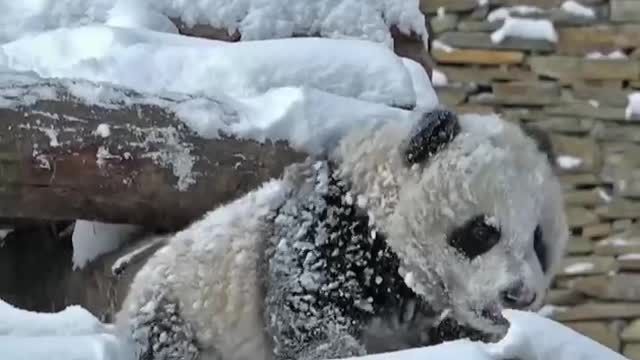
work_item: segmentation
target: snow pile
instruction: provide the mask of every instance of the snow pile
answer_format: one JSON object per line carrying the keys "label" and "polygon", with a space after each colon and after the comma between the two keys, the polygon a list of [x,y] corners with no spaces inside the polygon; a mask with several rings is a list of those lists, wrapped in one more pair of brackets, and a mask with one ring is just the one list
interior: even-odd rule
{"label": "snow pile", "polygon": [[488,345],[488,352],[496,359],[547,360],[545,359],[568,360],[629,360],[621,355],[585,336],[557,322],[534,313],[511,310],[505,310],[504,314],[511,324],[508,334],[503,340],[494,345]]}
{"label": "snow pile", "polygon": [[624,254],[617,257],[618,260],[640,260],[640,253],[626,253],[628,254]]}
{"label": "snow pile", "polygon": [[626,119],[636,119],[636,118],[640,119],[640,92],[635,92],[628,95],[628,104],[625,110],[625,115]]}
{"label": "snow pile", "polygon": [[590,18],[595,18],[596,15],[593,9],[573,0],[567,0],[562,3],[561,9],[568,13],[578,17]]}
{"label": "snow pile", "polygon": [[432,82],[434,87],[442,87],[447,85],[448,83],[448,79],[445,73],[442,72],[436,69],[432,69]]}
{"label": "snow pile", "polygon": [[112,332],[111,327],[102,323],[86,310],[78,306],[70,306],[57,313],[37,313],[18,309],[0,299],[0,350],[2,360],[133,360],[131,349],[126,342],[119,338]]}
{"label": "snow pile", "polygon": [[[86,102],[111,107],[141,103],[152,104],[167,108],[203,137],[215,139],[221,131],[262,141],[268,138],[288,139],[294,146],[310,152],[319,152],[333,145],[345,131],[366,121],[371,122],[406,119],[415,113],[388,106],[431,108],[439,102],[426,73],[416,62],[397,57],[392,51],[378,44],[357,40],[302,38],[244,42],[232,44],[136,29],[127,29],[96,25],[70,29],[60,29],[24,38],[0,47],[7,55],[4,62],[14,73],[0,73],[0,87],[9,88],[0,99],[3,106],[15,106],[32,102],[39,98],[55,98],[57,92],[50,87],[33,85],[43,83],[30,72],[35,72],[41,76],[59,78],[72,94]],[[136,97],[106,85],[108,83],[136,90],[147,95]],[[84,82],[67,78],[101,82],[105,85]]]}
{"label": "snow pile", "polygon": [[2,244],[2,242],[7,236],[8,235],[12,232],[13,232],[13,229],[0,228],[0,244]]}
{"label": "snow pile", "polygon": [[[132,352],[128,342],[116,336],[110,326],[102,324],[86,310],[76,306],[72,306],[58,313],[34,313],[18,309],[0,300],[0,345],[2,360],[132,360]],[[434,346],[373,355],[349,359],[370,360],[447,360],[456,359],[479,360],[500,360],[504,359],[543,360],[549,359],[564,360],[626,360],[623,356],[559,323],[538,314],[513,310],[505,310],[504,315],[512,323],[506,338],[495,344],[487,344],[465,340],[458,340]]]}
{"label": "snow pile", "polygon": [[628,57],[623,51],[619,50],[616,50],[609,53],[605,54],[604,54],[598,51],[592,52],[589,53],[585,55],[585,58],[590,59],[627,59]]}
{"label": "snow pile", "polygon": [[565,268],[564,269],[564,273],[569,274],[575,274],[584,273],[592,270],[596,267],[593,263],[589,263],[585,262],[583,263],[577,263],[570,265]]}
{"label": "snow pile", "polygon": [[227,30],[231,33],[238,29],[244,40],[253,40],[289,37],[295,34],[318,34],[324,37],[342,38],[349,37],[364,39],[391,45],[392,40],[389,28],[394,25],[401,31],[406,33],[413,32],[421,36],[426,42],[427,34],[423,16],[419,9],[419,0],[372,0],[364,1],[340,0],[239,0],[124,0],[132,5],[130,14],[120,12],[119,20],[113,18],[112,10],[119,0],[40,0],[36,1],[5,1],[0,16],[0,43],[11,41],[30,33],[35,33],[62,27],[72,27],[96,23],[103,23],[109,19],[117,23],[131,25],[131,18],[155,29],[170,28],[160,16],[178,18],[187,25],[203,24]]}
{"label": "snow pile", "polygon": [[137,226],[122,224],[111,224],[81,220],[76,220],[74,230],[72,236],[73,253],[72,260],[74,269],[81,269],[88,263],[99,256],[107,253],[116,249],[122,244],[129,240],[139,229]]}
{"label": "snow pile", "polygon": [[423,67],[419,63],[407,58],[402,58],[403,63],[409,74],[413,85],[413,89],[416,97],[416,108],[425,109],[433,109],[438,105],[437,94],[436,94],[431,82],[427,73]]}
{"label": "snow pile", "polygon": [[544,10],[540,8],[535,6],[523,5],[507,7],[502,7],[492,10],[487,16],[487,20],[490,22],[500,21],[505,20],[514,16],[524,16],[532,14],[540,14],[544,13]]}
{"label": "snow pile", "polygon": [[299,38],[230,43],[192,39],[177,35],[96,25],[70,29],[59,29],[20,39],[2,46],[8,68],[19,71],[34,71],[44,77],[67,78],[80,78],[96,82],[108,82],[151,93],[173,92],[214,96],[246,97],[259,95],[273,88],[289,86],[306,86],[336,94],[368,101],[403,107],[413,107],[416,101],[410,77],[401,60],[389,49],[379,44],[358,40],[341,40],[318,38]]}
{"label": "snow pile", "polygon": [[552,22],[547,19],[533,19],[506,17],[502,26],[491,34],[491,40],[495,43],[501,43],[505,38],[512,37],[539,40],[545,40],[551,42],[557,42],[558,36]]}
{"label": "snow pile", "polygon": [[567,170],[576,168],[582,165],[583,162],[582,159],[573,156],[567,155],[561,155],[556,158],[556,164],[562,168]]}
{"label": "snow pile", "polygon": [[128,28],[139,28],[162,32],[178,34],[179,31],[173,22],[166,16],[150,8],[147,3],[128,0],[118,0],[111,10],[107,14],[105,25]]}
{"label": "snow pile", "polygon": [[447,52],[451,52],[455,50],[456,49],[447,44],[439,40],[434,40],[432,43],[432,48],[435,49],[441,50]]}

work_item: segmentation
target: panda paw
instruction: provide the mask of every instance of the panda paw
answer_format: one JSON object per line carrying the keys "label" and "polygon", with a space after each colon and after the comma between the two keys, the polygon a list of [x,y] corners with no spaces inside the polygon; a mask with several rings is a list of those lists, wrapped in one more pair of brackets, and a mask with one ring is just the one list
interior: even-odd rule
{"label": "panda paw", "polygon": [[335,359],[357,357],[366,355],[367,353],[365,349],[360,342],[350,335],[345,334],[326,342],[320,343],[322,344],[312,346],[310,350],[304,352],[298,356],[298,360],[316,360]]}
{"label": "panda paw", "polygon": [[496,336],[496,334],[482,331],[459,323],[455,318],[444,318],[437,326],[432,328],[429,333],[430,343],[433,345],[439,344],[445,342],[463,339],[468,339],[472,341],[476,341],[488,343],[500,341],[501,336]]}

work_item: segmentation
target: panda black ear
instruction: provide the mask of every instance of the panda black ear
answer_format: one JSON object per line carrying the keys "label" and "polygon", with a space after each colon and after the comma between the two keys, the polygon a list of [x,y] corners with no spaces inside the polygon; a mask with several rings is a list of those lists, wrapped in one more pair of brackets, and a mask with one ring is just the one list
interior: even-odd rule
{"label": "panda black ear", "polygon": [[455,138],[460,133],[460,125],[457,117],[453,112],[442,109],[437,109],[423,114],[412,134],[404,153],[405,159],[410,165],[423,162],[441,150]]}
{"label": "panda black ear", "polygon": [[521,128],[525,134],[533,140],[536,144],[539,151],[546,155],[552,167],[554,168],[556,167],[555,158],[555,153],[551,139],[549,133],[543,129],[537,126],[533,125],[526,125],[522,124]]}

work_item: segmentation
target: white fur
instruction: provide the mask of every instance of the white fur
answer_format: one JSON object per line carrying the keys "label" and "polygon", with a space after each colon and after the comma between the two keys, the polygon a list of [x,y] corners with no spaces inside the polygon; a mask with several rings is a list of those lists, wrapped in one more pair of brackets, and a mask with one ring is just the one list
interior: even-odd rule
{"label": "white fur", "polygon": [[[438,310],[451,308],[456,315],[477,326],[491,326],[469,310],[495,301],[498,291],[516,278],[522,278],[530,291],[538,293],[538,306],[561,257],[568,236],[558,182],[544,157],[516,126],[504,122],[493,116],[463,116],[460,120],[462,132],[451,144],[426,163],[408,168],[402,160],[402,146],[407,140],[413,124],[397,122],[358,130],[347,136],[331,156],[338,162],[340,175],[351,181],[354,197],[368,208],[377,228],[385,233],[391,246],[403,261],[401,271],[413,279],[409,285]],[[289,178],[271,182],[235,201],[207,214],[204,218],[174,236],[167,245],[156,253],[136,276],[117,320],[121,329],[128,329],[137,311],[156,298],[159,293],[168,294],[179,301],[182,317],[192,325],[199,344],[204,347],[199,359],[213,359],[220,355],[225,360],[250,360],[271,359],[271,345],[265,333],[262,314],[264,295],[261,289],[261,276],[258,265],[266,239],[271,233],[272,228],[267,216],[286,199],[291,189],[298,185]],[[454,228],[477,213],[491,214],[502,230],[504,239],[486,254],[470,262],[457,255],[446,245],[445,237]],[[551,271],[544,275],[536,259],[532,244],[532,235],[537,223],[543,227],[545,240],[551,251]]]}

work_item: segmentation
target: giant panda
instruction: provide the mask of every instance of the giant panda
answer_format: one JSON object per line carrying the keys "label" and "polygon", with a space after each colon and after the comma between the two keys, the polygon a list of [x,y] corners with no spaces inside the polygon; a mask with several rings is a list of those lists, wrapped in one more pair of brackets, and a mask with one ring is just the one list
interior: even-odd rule
{"label": "giant panda", "polygon": [[116,327],[132,341],[138,359],[307,360],[336,359],[433,344],[455,338],[494,342],[506,334],[509,324],[501,314],[503,308],[538,310],[565,248],[568,232],[563,210],[561,187],[548,158],[522,129],[493,115],[460,115],[438,108],[410,121],[373,124],[352,130],[329,153],[289,167],[281,179],[273,180],[238,199],[211,211],[182,231],[175,233],[153,254],[135,276],[116,320]]}

